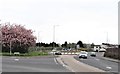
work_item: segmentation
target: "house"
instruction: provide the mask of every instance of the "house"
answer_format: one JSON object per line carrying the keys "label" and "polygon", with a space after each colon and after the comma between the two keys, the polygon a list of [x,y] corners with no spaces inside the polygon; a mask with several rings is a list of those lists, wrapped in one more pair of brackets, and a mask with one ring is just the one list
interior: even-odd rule
{"label": "house", "polygon": [[101,47],[99,46],[101,45],[94,45],[93,51],[99,51]]}

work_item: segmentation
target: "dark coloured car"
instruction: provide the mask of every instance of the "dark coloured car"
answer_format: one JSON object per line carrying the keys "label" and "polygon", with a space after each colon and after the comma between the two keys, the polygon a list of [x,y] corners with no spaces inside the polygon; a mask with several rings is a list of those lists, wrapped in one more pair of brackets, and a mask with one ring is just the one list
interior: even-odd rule
{"label": "dark coloured car", "polygon": [[90,56],[95,57],[96,57],[96,53],[94,52],[92,52],[91,51]]}
{"label": "dark coloured car", "polygon": [[56,50],[55,55],[61,55],[63,54],[59,51],[57,51]]}

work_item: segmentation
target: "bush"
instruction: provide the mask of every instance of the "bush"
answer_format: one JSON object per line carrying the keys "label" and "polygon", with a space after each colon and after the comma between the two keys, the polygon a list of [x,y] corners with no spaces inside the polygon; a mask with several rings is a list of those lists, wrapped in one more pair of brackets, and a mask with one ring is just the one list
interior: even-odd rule
{"label": "bush", "polygon": [[[40,51],[41,52],[48,52],[53,50],[53,47],[30,47],[28,50],[28,52]],[[56,47],[57,50],[62,50],[62,47]]]}
{"label": "bush", "polygon": [[13,53],[10,55],[10,53],[2,53],[2,56],[22,56],[26,57],[24,56],[44,56],[49,54],[46,52],[30,52],[28,53],[22,53],[18,55],[13,54]]}

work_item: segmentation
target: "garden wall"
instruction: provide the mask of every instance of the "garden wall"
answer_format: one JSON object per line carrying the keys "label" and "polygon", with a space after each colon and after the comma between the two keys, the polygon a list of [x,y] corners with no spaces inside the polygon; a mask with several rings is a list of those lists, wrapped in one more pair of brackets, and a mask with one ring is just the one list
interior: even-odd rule
{"label": "garden wall", "polygon": [[106,51],[104,55],[104,57],[114,58],[115,59],[119,59],[120,61],[120,53],[119,55],[120,51],[120,48],[109,48],[107,49],[106,50]]}

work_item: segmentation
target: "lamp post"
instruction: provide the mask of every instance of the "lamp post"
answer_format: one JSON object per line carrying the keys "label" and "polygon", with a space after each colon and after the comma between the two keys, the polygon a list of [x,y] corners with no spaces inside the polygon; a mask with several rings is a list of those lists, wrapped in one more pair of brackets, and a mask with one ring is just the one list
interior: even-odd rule
{"label": "lamp post", "polygon": [[55,47],[54,42],[55,44],[55,30],[56,26],[60,26],[58,25],[53,25],[53,49]]}
{"label": "lamp post", "polygon": [[42,31],[38,31],[38,43],[39,43],[41,39],[40,35]]}
{"label": "lamp post", "polygon": [[11,54],[12,45],[11,47],[12,44],[12,41],[10,41],[10,56]]}
{"label": "lamp post", "polygon": [[12,53],[12,42],[17,41],[19,41],[20,48],[21,46],[21,40],[15,39],[11,39],[10,42],[10,56]]}
{"label": "lamp post", "polygon": [[108,43],[109,45],[108,33],[107,31],[106,33],[106,43]]}
{"label": "lamp post", "polygon": [[9,52],[11,56],[12,52],[12,40],[14,39],[11,39],[10,42],[10,52]]}
{"label": "lamp post", "polygon": [[[10,55],[12,54],[11,49],[12,51],[12,39],[13,41],[11,34],[12,36],[12,32],[10,32],[10,38],[11,38],[10,43],[10,53],[9,51]],[[12,27],[10,27],[10,31],[11,31]]]}

